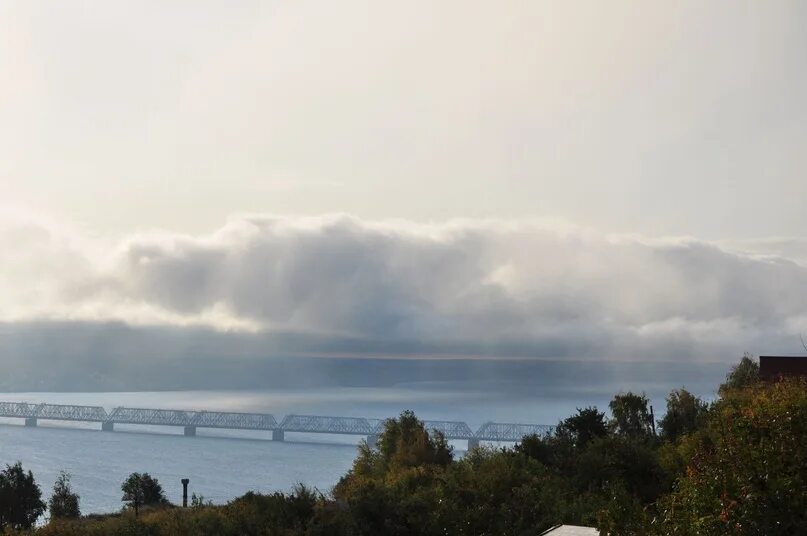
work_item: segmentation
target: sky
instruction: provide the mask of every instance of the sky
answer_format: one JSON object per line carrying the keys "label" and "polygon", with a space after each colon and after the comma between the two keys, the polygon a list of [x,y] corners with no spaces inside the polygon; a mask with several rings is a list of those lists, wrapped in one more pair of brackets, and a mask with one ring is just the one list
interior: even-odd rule
{"label": "sky", "polygon": [[345,352],[382,354],[387,343],[421,354],[735,360],[739,352],[800,351],[799,332],[807,332],[807,59],[807,9],[802,2],[626,2],[459,1],[129,2],[11,1],[0,3],[0,318],[7,330],[59,322],[181,330],[201,327],[217,333],[310,336],[307,350],[328,353],[337,339]]}

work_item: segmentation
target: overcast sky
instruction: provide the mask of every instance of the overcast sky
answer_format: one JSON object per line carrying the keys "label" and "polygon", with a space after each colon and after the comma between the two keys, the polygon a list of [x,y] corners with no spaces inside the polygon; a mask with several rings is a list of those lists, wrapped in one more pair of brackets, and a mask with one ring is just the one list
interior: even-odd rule
{"label": "overcast sky", "polygon": [[625,356],[660,348],[692,356],[787,348],[807,326],[807,5],[801,2],[613,2],[339,1],[217,2],[0,2],[0,321],[7,323],[61,320],[173,326],[200,325],[236,333],[278,331],[415,342],[433,350],[464,348],[471,353],[568,354],[590,339],[603,353]]}

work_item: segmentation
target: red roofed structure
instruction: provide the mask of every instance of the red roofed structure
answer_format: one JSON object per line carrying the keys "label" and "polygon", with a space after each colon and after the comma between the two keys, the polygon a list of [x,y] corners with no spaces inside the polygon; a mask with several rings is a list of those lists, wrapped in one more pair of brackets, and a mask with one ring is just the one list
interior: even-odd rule
{"label": "red roofed structure", "polygon": [[807,356],[760,356],[760,378],[766,381],[774,381],[779,378],[783,377],[800,376],[807,377]]}

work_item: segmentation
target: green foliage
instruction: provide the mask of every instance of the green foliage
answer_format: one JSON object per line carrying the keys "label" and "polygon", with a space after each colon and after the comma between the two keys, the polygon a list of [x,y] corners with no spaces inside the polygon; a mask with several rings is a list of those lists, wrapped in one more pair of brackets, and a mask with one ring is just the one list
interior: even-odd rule
{"label": "green foliage", "polygon": [[667,412],[660,422],[662,433],[662,438],[668,441],[675,441],[681,436],[695,431],[701,423],[707,412],[708,407],[706,403],[683,388],[671,392],[667,399]]}
{"label": "green foliage", "polygon": [[31,471],[25,472],[19,461],[13,465],[8,465],[0,474],[0,528],[25,529],[32,527],[36,521],[45,511],[45,505],[41,498],[41,491],[36,483]]}
{"label": "green foliage", "polygon": [[136,518],[131,511],[119,515],[99,516],[77,520],[59,520],[39,529],[36,536],[76,536],[80,535],[103,536],[115,535],[138,536],[254,536],[262,535],[288,536],[312,533],[307,528],[317,516],[315,509],[326,502],[322,496],[303,486],[299,486],[289,494],[278,493],[263,495],[250,492],[224,506],[200,506],[184,509],[158,509],[144,512]]}
{"label": "green foliage", "polygon": [[477,449],[457,463],[445,476],[442,486],[440,507],[437,512],[436,527],[441,534],[471,535],[476,534],[539,534],[563,517],[564,499],[573,495],[572,491],[561,479],[538,461],[513,451],[503,450]]}
{"label": "green foliage", "polygon": [[71,474],[62,471],[56,481],[53,488],[53,493],[48,503],[51,520],[58,519],[70,519],[80,517],[79,499],[79,495],[73,492],[70,483]]}
{"label": "green foliage", "polygon": [[607,506],[598,513],[596,525],[600,530],[600,534],[611,534],[623,536],[646,536],[652,533],[652,521],[641,500],[617,483],[608,486],[607,492],[608,496]]}
{"label": "green foliage", "polygon": [[741,389],[752,386],[760,382],[759,373],[759,364],[750,354],[746,353],[739,363],[733,367],[727,376],[725,382],[720,386],[719,391],[721,395],[725,395],[728,391],[732,390]]}
{"label": "green foliage", "polygon": [[664,532],[690,534],[807,534],[807,451],[803,448],[807,441],[807,384],[801,379],[793,379],[771,384],[755,383],[743,390],[727,393],[717,404],[704,428],[690,440],[695,445],[687,462],[686,473],[677,483],[674,492],[660,502]]}
{"label": "green foliage", "polygon": [[388,419],[377,443],[380,456],[381,467],[385,470],[393,470],[426,465],[436,465],[444,467],[453,461],[452,450],[442,434],[435,430],[430,434],[425,428],[422,422],[410,411],[404,411],[398,419]]}
{"label": "green foliage", "polygon": [[291,494],[276,493],[269,495],[262,495],[250,492],[228,504],[226,508],[226,515],[228,519],[228,529],[235,534],[262,534],[266,527],[275,527],[283,530],[276,530],[276,534],[303,534],[308,521],[314,514],[314,509],[318,500],[318,495],[312,490],[300,484]]}
{"label": "green foliage", "polygon": [[652,436],[647,397],[629,393],[616,396],[610,406],[614,420],[606,426],[605,416],[595,408],[578,409],[576,414],[560,422],[554,435],[528,436],[511,449],[476,448],[457,461],[442,435],[429,432],[411,411],[386,422],[376,449],[362,443],[351,470],[339,481],[330,498],[301,486],[287,494],[247,494],[223,506],[212,506],[197,498],[193,508],[153,510],[135,518],[131,512],[96,519],[58,520],[36,531],[43,536],[104,535],[260,535],[359,536],[516,535],[537,534],[558,523],[597,526],[602,534],[626,536],[807,534],[807,417],[807,382],[792,379],[773,384],[757,382],[752,367],[742,361],[729,376],[732,386],[710,407],[683,389],[669,393],[666,415],[661,420],[663,441]]}
{"label": "green foliage", "polygon": [[627,437],[639,439],[646,438],[652,435],[653,423],[652,417],[649,408],[649,402],[645,394],[639,395],[629,392],[616,395],[609,404],[613,417],[612,426],[617,434]]}
{"label": "green foliage", "polygon": [[577,469],[573,477],[577,488],[582,491],[597,492],[606,492],[614,486],[622,487],[646,503],[656,499],[665,489],[666,478],[657,459],[654,445],[618,436],[612,436],[597,440],[577,458]]}
{"label": "green foliage", "polygon": [[594,440],[607,436],[609,432],[605,414],[592,407],[582,409],[578,408],[576,414],[559,422],[553,434],[543,437],[536,435],[525,436],[514,448],[515,451],[554,469],[565,476],[570,477],[574,474],[578,456],[587,449]]}
{"label": "green foliage", "polygon": [[347,523],[350,527],[350,531],[359,534],[408,534],[428,522],[427,515],[434,500],[435,489],[443,472],[453,461],[452,449],[441,433],[435,431],[430,434],[422,422],[410,411],[405,411],[396,419],[387,419],[377,442],[377,449],[372,449],[364,442],[359,448],[359,453],[351,469],[334,488],[333,494],[336,499],[348,505],[353,514]]}
{"label": "green foliage", "polygon": [[554,455],[557,449],[553,445],[548,438],[544,438],[536,434],[532,434],[522,438],[521,442],[514,446],[514,451],[527,457],[540,462],[546,465],[552,465]]}
{"label": "green foliage", "polygon": [[461,461],[454,461],[451,449],[439,433],[430,434],[411,412],[405,412],[397,419],[388,420],[378,442],[377,451],[362,444],[353,467],[334,489],[334,497],[349,514],[336,515],[328,522],[329,534],[385,535],[506,534],[539,533],[560,517],[558,497],[571,495],[571,490],[543,464],[526,452],[542,445],[542,438],[530,438],[516,449],[499,451],[482,448],[472,450]]}
{"label": "green foliage", "polygon": [[127,502],[130,507],[137,513],[140,506],[157,506],[169,504],[164,495],[162,487],[156,479],[152,477],[147,473],[132,473],[123,483],[121,487],[123,495],[121,500]]}
{"label": "green foliage", "polygon": [[555,433],[559,438],[565,438],[578,449],[583,449],[593,440],[606,436],[608,432],[607,423],[605,414],[599,411],[594,407],[588,407],[584,409],[578,408],[576,414],[560,422],[557,427]]}
{"label": "green foliage", "polygon": [[342,499],[348,498],[355,487],[367,481],[374,480],[382,481],[393,475],[414,468],[435,471],[448,466],[453,460],[452,449],[440,432],[435,431],[430,435],[424,425],[411,411],[405,411],[396,419],[388,419],[384,424],[384,429],[379,436],[376,449],[370,448],[364,441],[359,447],[359,452],[351,470],[340,481],[333,492],[336,497]]}

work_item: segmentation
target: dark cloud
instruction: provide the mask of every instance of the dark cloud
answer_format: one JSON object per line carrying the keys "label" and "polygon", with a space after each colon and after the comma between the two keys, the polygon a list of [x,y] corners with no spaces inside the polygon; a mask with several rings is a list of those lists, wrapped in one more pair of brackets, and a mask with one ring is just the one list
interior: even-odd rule
{"label": "dark cloud", "polygon": [[[131,326],[160,326],[190,333],[194,326],[225,333],[220,354],[239,353],[243,341],[257,337],[267,345],[260,355],[330,353],[383,355],[389,354],[636,359],[733,359],[743,352],[796,351],[799,331],[807,331],[807,268],[796,258],[732,248],[692,239],[658,239],[603,235],[573,228],[507,221],[460,221],[430,225],[401,222],[368,222],[345,216],[294,218],[256,216],[236,218],[210,236],[185,236],[156,232],[111,242],[106,251],[98,240],[43,225],[38,233],[30,221],[20,225],[28,239],[3,254],[19,260],[0,270],[0,287],[8,297],[3,318],[7,323],[52,321],[117,322]],[[176,348],[154,346],[149,353],[176,354]],[[16,236],[11,225],[3,233],[6,246]]]}

